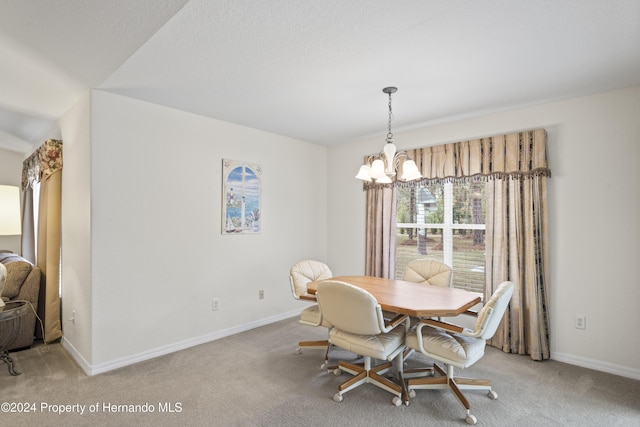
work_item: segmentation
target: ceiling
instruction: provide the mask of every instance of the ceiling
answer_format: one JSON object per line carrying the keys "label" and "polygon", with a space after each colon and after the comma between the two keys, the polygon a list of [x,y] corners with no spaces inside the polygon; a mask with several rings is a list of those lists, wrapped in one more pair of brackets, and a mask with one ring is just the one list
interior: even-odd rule
{"label": "ceiling", "polygon": [[387,125],[387,96],[380,91],[387,86],[399,87],[393,98],[394,131],[538,103],[640,85],[640,2],[636,0],[531,0],[524,2],[509,0],[189,0],[0,0],[0,147],[28,153],[88,88],[95,88],[319,144],[332,145],[379,134],[383,142]]}

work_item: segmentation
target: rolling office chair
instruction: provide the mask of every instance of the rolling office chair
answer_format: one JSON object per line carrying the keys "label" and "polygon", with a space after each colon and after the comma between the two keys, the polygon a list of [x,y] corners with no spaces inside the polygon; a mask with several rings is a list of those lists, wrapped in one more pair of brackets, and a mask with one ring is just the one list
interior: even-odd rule
{"label": "rolling office chair", "polygon": [[[332,273],[328,266],[321,262],[313,260],[304,260],[295,264],[290,271],[290,281],[293,297],[298,300],[309,301],[316,301],[316,296],[307,293],[307,284],[312,281],[328,279],[332,277]],[[312,326],[316,326],[331,327],[328,323],[323,321],[321,315],[319,307],[316,303],[303,309],[300,316],[300,323]],[[320,369],[332,369],[328,365],[330,346],[328,339],[318,341],[299,341],[298,347],[295,351],[296,354],[301,354],[303,348],[312,348],[325,349],[325,360]]]}
{"label": "rolling office chair", "polygon": [[406,267],[403,273],[403,280],[412,282],[429,284],[434,286],[451,287],[452,285],[452,268],[443,262],[429,259],[418,259],[410,262]]}
{"label": "rolling office chair", "polygon": [[[391,322],[386,323],[380,306],[374,296],[362,289],[344,282],[330,280],[319,283],[316,296],[323,316],[332,326],[329,332],[329,343],[362,356],[365,361],[357,364],[340,361],[335,373],[337,375],[343,371],[355,375],[341,384],[333,398],[337,403],[343,400],[343,394],[365,383],[370,383],[394,395],[392,402],[395,406],[401,405],[402,399],[406,394],[402,377],[402,354],[405,348],[405,339],[409,325],[409,317],[400,315]],[[400,378],[400,385],[381,375],[394,368],[393,360]],[[373,358],[387,361],[374,367],[372,363]]]}
{"label": "rolling office chair", "polygon": [[[430,259],[417,259],[408,263],[404,270],[402,280],[411,282],[427,284],[435,286],[448,287],[452,287],[452,268],[444,262]],[[415,350],[411,348],[406,349],[404,356],[406,360]],[[421,320],[418,318],[412,318],[412,325],[417,323]],[[384,313],[387,317],[390,314]]]}
{"label": "rolling office chair", "polygon": [[[443,262],[437,260],[425,259],[418,259],[408,263],[404,270],[402,280],[411,282],[428,284],[436,286],[441,286],[452,287],[452,268]],[[383,313],[386,319],[394,317],[394,313],[384,311]],[[404,356],[409,356],[410,351]],[[419,319],[413,319],[415,323]]]}
{"label": "rolling office chair", "polygon": [[479,313],[473,331],[451,324],[429,319],[425,319],[416,327],[415,334],[411,333],[406,340],[407,346],[421,352],[432,359],[445,363],[447,368],[446,372],[435,363],[433,368],[441,376],[428,378],[412,378],[408,380],[409,397],[415,397],[415,389],[450,389],[466,409],[466,423],[475,425],[478,419],[470,413],[470,406],[468,401],[461,390],[488,390],[488,398],[497,399],[497,393],[491,389],[491,380],[485,380],[454,377],[454,366],[462,369],[472,365],[483,357],[487,339],[491,338],[495,333],[506,310],[514,291],[514,283],[506,281],[502,283]]}

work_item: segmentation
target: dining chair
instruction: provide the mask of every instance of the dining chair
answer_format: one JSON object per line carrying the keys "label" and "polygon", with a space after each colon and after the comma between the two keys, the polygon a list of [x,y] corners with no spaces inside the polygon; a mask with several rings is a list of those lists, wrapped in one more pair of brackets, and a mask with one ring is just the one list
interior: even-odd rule
{"label": "dining chair", "polygon": [[[452,275],[453,271],[451,267],[442,261],[430,259],[417,259],[408,263],[403,272],[403,276],[402,280],[412,282],[444,287],[452,287]],[[414,350],[408,347],[404,355],[405,361],[413,354]],[[418,318],[411,319],[412,325],[417,323],[422,319]],[[391,315],[385,312],[385,316],[389,317]],[[441,320],[437,316],[436,320]]]}
{"label": "dining chair", "polygon": [[[296,300],[315,302],[317,298],[307,292],[307,284],[312,281],[328,279],[333,276],[330,268],[325,264],[319,261],[313,260],[304,260],[295,264],[290,270],[290,283],[293,296]],[[318,304],[312,304],[303,309],[300,315],[300,323],[312,326],[321,326],[327,328],[331,326],[322,319]],[[302,348],[312,349],[313,348],[325,350],[325,359],[320,369],[333,369],[334,367],[328,365],[329,355],[331,345],[328,340],[318,340],[314,341],[299,341],[295,354],[302,354]]]}
{"label": "dining chair", "polygon": [[452,286],[452,268],[445,263],[437,260],[427,259],[418,259],[408,263],[404,270],[402,280],[433,285],[435,286],[450,287]]}
{"label": "dining chair", "polygon": [[430,358],[445,364],[446,372],[434,362],[432,376],[437,372],[439,376],[424,378],[408,378],[409,397],[415,397],[415,389],[450,389],[466,409],[466,417],[465,421],[469,424],[476,424],[477,418],[470,413],[470,404],[461,390],[488,390],[488,398],[497,399],[497,393],[491,389],[492,384],[490,380],[475,379],[458,377],[454,377],[454,366],[461,369],[471,366],[483,357],[487,340],[491,338],[495,333],[507,308],[514,291],[514,286],[513,282],[506,281],[500,285],[483,308],[479,313],[473,330],[468,329],[448,323],[429,319],[423,319],[406,339],[407,346],[421,352]]}
{"label": "dining chair", "polygon": [[[417,259],[408,263],[403,272],[402,280],[411,282],[428,284],[436,286],[452,287],[452,268],[445,263],[437,260],[427,259]],[[395,313],[384,311],[382,312],[387,319],[395,317]],[[413,352],[410,350],[405,355],[405,359]],[[412,320],[413,323],[417,323],[418,318]]]}
{"label": "dining chair", "polygon": [[[334,345],[363,357],[363,363],[353,363],[341,360],[334,373],[338,375],[344,371],[354,376],[340,384],[333,398],[335,402],[341,402],[345,393],[363,384],[370,383],[394,395],[392,402],[395,406],[399,406],[407,395],[402,376],[402,354],[405,348],[405,339],[409,326],[409,317],[400,315],[389,322],[384,320],[381,308],[374,296],[365,290],[345,282],[330,280],[319,283],[316,294],[322,315],[332,326],[329,332],[329,342]],[[401,379],[399,385],[383,375],[391,371]],[[373,359],[386,361],[373,367]]]}

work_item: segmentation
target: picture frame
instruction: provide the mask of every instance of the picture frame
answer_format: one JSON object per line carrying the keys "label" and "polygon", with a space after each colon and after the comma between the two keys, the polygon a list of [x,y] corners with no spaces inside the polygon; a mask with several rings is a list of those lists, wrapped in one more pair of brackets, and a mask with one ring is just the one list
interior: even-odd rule
{"label": "picture frame", "polygon": [[262,212],[261,203],[261,184],[262,167],[258,164],[226,159],[222,159],[222,179],[222,216],[221,233],[227,235],[250,234],[259,234],[261,230],[261,216]]}

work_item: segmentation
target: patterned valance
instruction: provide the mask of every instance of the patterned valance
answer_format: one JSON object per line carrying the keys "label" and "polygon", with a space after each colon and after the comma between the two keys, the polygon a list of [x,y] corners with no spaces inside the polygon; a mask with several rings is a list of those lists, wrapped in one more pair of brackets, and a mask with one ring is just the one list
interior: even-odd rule
{"label": "patterned valance", "polygon": [[22,191],[24,191],[27,187],[46,179],[52,174],[57,171],[62,170],[62,140],[49,139],[42,145],[28,158],[23,162],[22,177]]}
{"label": "patterned valance", "polygon": [[[424,179],[408,182],[396,181],[385,186],[412,186],[427,183],[435,183],[502,178],[523,179],[535,176],[545,176],[550,177],[551,173],[547,163],[546,144],[546,131],[541,129],[527,131],[420,148],[406,151],[409,158],[414,160]],[[365,181],[365,188],[382,186]]]}

